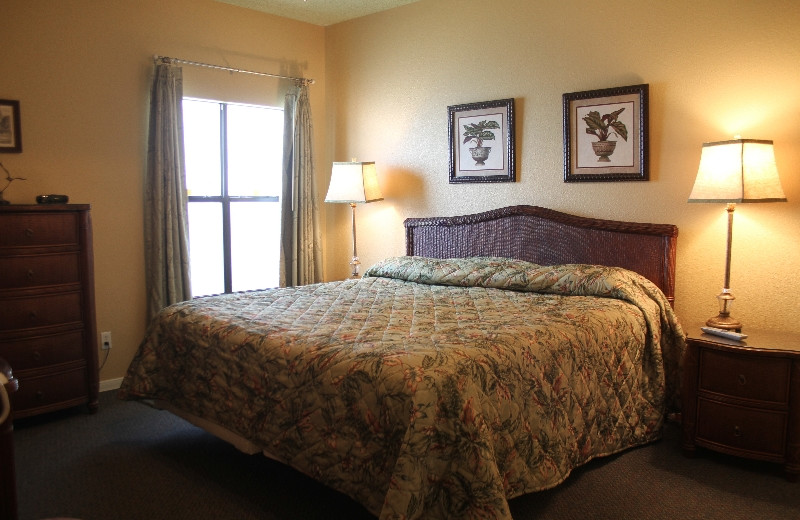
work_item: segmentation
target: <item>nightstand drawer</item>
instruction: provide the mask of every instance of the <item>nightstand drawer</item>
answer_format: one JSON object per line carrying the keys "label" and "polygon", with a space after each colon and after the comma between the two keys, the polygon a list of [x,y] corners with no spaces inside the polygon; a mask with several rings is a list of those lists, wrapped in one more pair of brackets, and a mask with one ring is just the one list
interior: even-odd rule
{"label": "nightstand drawer", "polygon": [[700,398],[698,402],[696,439],[700,445],[701,441],[711,442],[719,448],[731,448],[780,458],[784,456],[786,443],[787,414],[783,412],[762,410],[725,404]]}
{"label": "nightstand drawer", "polygon": [[8,331],[30,329],[68,323],[78,322],[82,321],[81,304],[81,296],[79,292],[69,292],[67,293],[56,293],[24,298],[11,298],[4,300],[0,300],[0,331]]}
{"label": "nightstand drawer", "polygon": [[745,399],[784,404],[788,403],[791,360],[784,358],[759,357],[705,348],[700,348],[700,367],[699,390]]}
{"label": "nightstand drawer", "polygon": [[0,226],[4,230],[0,237],[0,247],[34,246],[79,245],[79,214],[75,212],[65,212],[61,213],[11,213],[0,215]]}
{"label": "nightstand drawer", "polygon": [[12,341],[4,341],[0,347],[0,356],[6,359],[16,372],[76,361],[83,359],[84,346],[83,331],[77,330],[70,332]]}
{"label": "nightstand drawer", "polygon": [[13,289],[71,283],[76,283],[80,282],[79,259],[78,253],[72,253],[30,256],[18,256],[0,257],[0,272],[5,274],[0,279],[0,289]]}

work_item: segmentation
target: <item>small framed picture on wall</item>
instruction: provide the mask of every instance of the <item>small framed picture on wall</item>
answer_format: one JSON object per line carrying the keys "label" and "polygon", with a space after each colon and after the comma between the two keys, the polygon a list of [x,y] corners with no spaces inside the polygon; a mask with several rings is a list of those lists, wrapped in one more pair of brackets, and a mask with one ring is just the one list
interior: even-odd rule
{"label": "small framed picture on wall", "polygon": [[22,152],[21,135],[20,110],[19,101],[7,100],[0,100],[0,153],[18,153]]}
{"label": "small framed picture on wall", "polygon": [[637,85],[563,94],[564,178],[564,182],[619,181],[635,181],[648,180],[648,84]]}
{"label": "small framed picture on wall", "polygon": [[499,100],[448,106],[448,131],[450,156],[449,165],[449,183],[515,182],[514,121],[514,99],[503,99]]}

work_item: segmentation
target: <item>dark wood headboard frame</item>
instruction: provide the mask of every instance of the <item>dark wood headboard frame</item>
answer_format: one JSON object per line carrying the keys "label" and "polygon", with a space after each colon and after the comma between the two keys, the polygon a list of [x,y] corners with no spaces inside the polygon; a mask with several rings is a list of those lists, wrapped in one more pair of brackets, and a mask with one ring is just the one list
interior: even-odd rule
{"label": "dark wood headboard frame", "polygon": [[476,214],[451,217],[409,218],[405,220],[407,255],[440,258],[454,258],[474,256],[492,256],[519,259],[542,265],[581,263],[622,267],[639,273],[655,283],[673,304],[674,300],[676,248],[678,229],[675,225],[625,222],[576,216],[541,207],[521,205],[507,207]]}

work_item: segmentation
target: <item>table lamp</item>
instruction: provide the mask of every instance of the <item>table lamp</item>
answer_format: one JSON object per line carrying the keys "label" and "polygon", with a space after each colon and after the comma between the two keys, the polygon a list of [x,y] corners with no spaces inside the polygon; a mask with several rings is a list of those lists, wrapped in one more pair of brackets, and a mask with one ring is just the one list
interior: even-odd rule
{"label": "table lamp", "polygon": [[730,270],[733,215],[736,203],[777,202],[785,202],[786,198],[782,189],[774,157],[773,140],[737,139],[727,141],[704,143],[697,176],[688,202],[725,203],[728,214],[727,244],[724,285],[721,293],[717,296],[720,310],[718,315],[707,320],[706,324],[711,327],[741,332],[742,323],[730,316],[730,308],[735,298],[730,290]]}
{"label": "table lamp", "polygon": [[377,181],[377,174],[374,162],[354,162],[334,162],[332,168],[332,174],[325,202],[338,203],[349,203],[352,209],[352,232],[353,254],[350,264],[352,270],[350,278],[359,278],[358,270],[360,263],[357,255],[356,238],[356,228],[355,209],[357,203],[368,203],[383,200]]}

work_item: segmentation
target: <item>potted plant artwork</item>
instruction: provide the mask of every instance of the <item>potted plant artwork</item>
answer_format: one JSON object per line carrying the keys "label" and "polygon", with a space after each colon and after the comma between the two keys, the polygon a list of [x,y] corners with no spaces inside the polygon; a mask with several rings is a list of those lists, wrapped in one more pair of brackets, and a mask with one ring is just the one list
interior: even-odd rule
{"label": "potted plant artwork", "polygon": [[625,124],[618,119],[620,113],[626,109],[624,107],[601,117],[599,111],[590,111],[587,116],[581,118],[587,123],[586,133],[594,135],[600,140],[591,143],[595,154],[599,157],[598,162],[610,162],[609,156],[613,154],[617,141],[608,139],[612,134],[622,138],[627,142],[628,132]]}
{"label": "potted plant artwork", "polygon": [[471,141],[475,141],[476,147],[469,148],[472,158],[476,161],[476,165],[483,166],[488,158],[492,147],[484,147],[483,142],[489,140],[495,140],[495,134],[490,129],[500,129],[498,122],[491,120],[484,120],[477,123],[473,123],[464,125],[463,140],[463,144],[467,144]]}

